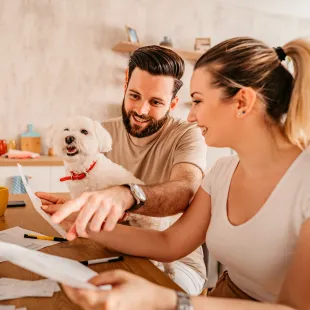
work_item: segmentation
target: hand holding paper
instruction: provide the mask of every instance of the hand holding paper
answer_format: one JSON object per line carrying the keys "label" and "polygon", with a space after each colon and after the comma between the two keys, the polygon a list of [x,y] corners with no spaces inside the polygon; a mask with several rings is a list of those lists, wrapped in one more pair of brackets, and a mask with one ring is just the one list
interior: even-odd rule
{"label": "hand holding paper", "polygon": [[32,202],[35,209],[57,232],[58,232],[64,239],[67,234],[67,232],[58,224],[53,223],[50,218],[51,217],[40,208],[42,208],[42,204],[40,199],[34,194],[26,180],[21,164],[17,164],[19,171],[21,177],[26,190],[29,197]]}

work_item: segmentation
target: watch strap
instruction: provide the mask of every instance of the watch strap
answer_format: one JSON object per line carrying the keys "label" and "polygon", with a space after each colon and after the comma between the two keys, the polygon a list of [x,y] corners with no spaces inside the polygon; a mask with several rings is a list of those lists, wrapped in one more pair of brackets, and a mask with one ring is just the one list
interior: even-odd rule
{"label": "watch strap", "polygon": [[132,186],[131,184],[124,184],[121,186],[124,186],[128,188],[129,188],[130,191],[132,195],[135,200],[135,202],[133,206],[132,206],[127,210],[124,212],[130,212],[138,209],[144,205],[144,202],[140,200],[139,199],[134,193],[134,189],[133,191]]}
{"label": "watch strap", "polygon": [[177,297],[177,305],[176,310],[194,310],[190,297],[188,294],[181,292],[176,291]]}

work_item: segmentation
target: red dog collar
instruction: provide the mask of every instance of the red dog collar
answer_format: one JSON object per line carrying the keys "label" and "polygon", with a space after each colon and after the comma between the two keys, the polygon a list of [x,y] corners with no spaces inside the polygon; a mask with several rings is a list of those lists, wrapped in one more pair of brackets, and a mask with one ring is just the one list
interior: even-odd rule
{"label": "red dog collar", "polygon": [[72,176],[68,176],[60,178],[60,182],[62,182],[70,180],[81,180],[85,178],[89,172],[93,169],[96,164],[96,160],[95,162],[93,162],[91,166],[85,171],[87,172],[77,173],[73,172],[75,171],[70,171],[71,175]]}

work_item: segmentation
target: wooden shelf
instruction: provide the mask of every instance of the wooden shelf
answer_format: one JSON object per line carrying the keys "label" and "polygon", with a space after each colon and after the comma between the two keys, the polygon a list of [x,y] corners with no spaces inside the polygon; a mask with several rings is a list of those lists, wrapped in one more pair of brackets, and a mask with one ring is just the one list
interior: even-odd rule
{"label": "wooden shelf", "polygon": [[[115,51],[124,53],[125,52],[132,52],[141,47],[146,46],[140,43],[134,43],[127,41],[120,41],[111,49]],[[195,51],[185,50],[172,48],[170,48],[185,60],[196,61],[197,61],[200,56],[205,52],[199,51]]]}

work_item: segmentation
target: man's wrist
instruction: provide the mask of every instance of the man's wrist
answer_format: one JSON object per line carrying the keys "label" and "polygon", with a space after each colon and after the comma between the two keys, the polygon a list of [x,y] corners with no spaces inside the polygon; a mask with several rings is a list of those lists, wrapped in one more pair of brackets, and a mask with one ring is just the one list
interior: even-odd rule
{"label": "man's wrist", "polygon": [[126,211],[128,210],[135,205],[136,201],[131,192],[130,188],[129,188],[125,186],[120,186],[123,190],[124,191],[125,201],[126,201],[124,207],[124,211]]}

